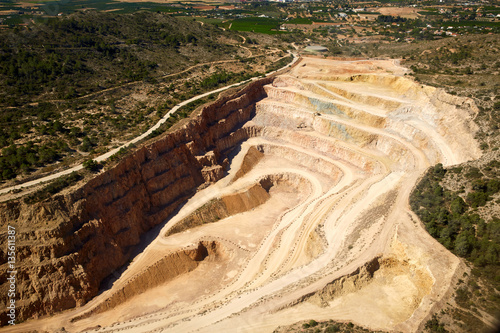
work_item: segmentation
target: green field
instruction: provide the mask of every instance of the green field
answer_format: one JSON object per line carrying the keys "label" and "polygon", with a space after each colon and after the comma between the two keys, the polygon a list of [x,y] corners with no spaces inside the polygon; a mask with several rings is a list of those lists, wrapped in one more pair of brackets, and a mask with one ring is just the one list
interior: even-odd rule
{"label": "green field", "polygon": [[232,24],[230,30],[241,31],[249,31],[258,33],[273,34],[283,33],[279,31],[279,27],[282,22],[276,19],[266,18],[254,17],[252,18],[245,18],[237,19],[231,22]]}
{"label": "green field", "polygon": [[500,28],[500,22],[482,21],[461,21],[457,22],[448,22],[444,23],[448,26],[457,27],[463,26],[470,27],[475,27],[475,26],[479,27],[483,27]]}
{"label": "green field", "polygon": [[293,24],[312,24],[312,20],[305,18],[295,18],[286,22],[286,23]]}
{"label": "green field", "polygon": [[[138,3],[128,3],[111,0],[69,0],[65,1],[51,0],[45,0],[41,1],[36,1],[36,3],[41,4],[38,11],[42,11],[45,16],[55,16],[60,13],[67,14],[87,9],[92,9],[100,11],[109,11],[111,10],[117,13],[132,13],[141,10],[145,10],[157,12],[170,12],[187,11],[184,8],[150,2]],[[0,5],[0,10],[16,10],[23,11],[22,7],[15,3],[11,2],[12,3],[4,3]],[[25,15],[12,14],[10,19],[4,21],[8,24],[14,24],[21,23],[23,20],[19,17]]]}

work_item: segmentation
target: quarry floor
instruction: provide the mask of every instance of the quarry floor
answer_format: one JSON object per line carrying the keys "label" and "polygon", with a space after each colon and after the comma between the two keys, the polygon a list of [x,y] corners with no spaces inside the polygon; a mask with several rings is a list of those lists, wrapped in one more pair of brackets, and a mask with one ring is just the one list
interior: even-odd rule
{"label": "quarry floor", "polygon": [[[37,329],[54,331],[63,327],[70,332],[271,332],[278,327],[309,319],[350,321],[368,328],[415,333],[446,298],[452,285],[465,269],[459,261],[428,234],[409,207],[408,198],[415,184],[429,166],[439,163],[450,165],[478,157],[480,153],[474,138],[473,110],[468,109],[466,100],[443,95],[434,88],[424,87],[404,77],[406,70],[393,60],[349,61],[303,58],[289,73],[279,76],[266,90],[268,97],[258,102],[254,118],[243,126],[260,133],[234,148],[227,175],[216,183],[197,192],[133,261],[110,288],[82,307],[48,318],[28,322],[5,331]],[[136,277],[151,269],[152,265],[168,255],[185,253],[209,241],[212,245],[207,256],[193,269],[153,286],[136,285],[142,291],[130,297],[122,290],[133,290]],[[167,231],[217,198],[223,198],[228,207],[245,201],[251,209],[173,234]],[[123,296],[116,305],[106,311],[92,311],[121,292]],[[262,186],[267,193],[265,200],[254,203],[256,194],[250,190],[255,185]],[[171,265],[184,265],[176,259]]]}

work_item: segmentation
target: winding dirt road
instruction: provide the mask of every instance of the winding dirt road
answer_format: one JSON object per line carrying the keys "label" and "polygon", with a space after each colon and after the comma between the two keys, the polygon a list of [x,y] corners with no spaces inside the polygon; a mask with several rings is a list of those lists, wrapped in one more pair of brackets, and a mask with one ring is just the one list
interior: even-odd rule
{"label": "winding dirt road", "polygon": [[[145,132],[120,146],[109,151],[108,152],[94,158],[95,161],[100,162],[107,160],[108,158],[131,145],[136,143],[148,137],[152,132],[156,130],[164,123],[180,108],[192,102],[210,95],[218,93],[231,88],[236,87],[242,84],[256,80],[259,77],[255,77],[245,81],[236,83],[208,92],[195,96],[176,105],[169,111],[153,126]],[[53,180],[65,175],[84,169],[82,164],[79,164],[68,169],[40,178],[5,188],[0,189],[0,195],[11,192],[11,191],[29,187]],[[277,70],[266,74],[266,76],[274,75],[275,73],[292,65],[299,59],[295,53],[289,53],[294,56],[292,62]],[[178,73],[166,75],[166,77],[177,75],[186,72],[195,67],[205,65],[203,64],[198,64]],[[226,61],[216,62],[219,63],[228,62]],[[107,90],[116,89],[116,87],[108,89]],[[137,82],[133,82],[129,84],[134,84]]]}

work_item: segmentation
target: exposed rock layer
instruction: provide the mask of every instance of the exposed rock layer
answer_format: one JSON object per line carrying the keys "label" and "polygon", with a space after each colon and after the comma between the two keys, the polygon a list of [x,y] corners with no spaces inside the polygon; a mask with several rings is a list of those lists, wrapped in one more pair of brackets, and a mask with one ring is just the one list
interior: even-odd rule
{"label": "exposed rock layer", "polygon": [[200,208],[192,214],[176,224],[173,228],[169,230],[167,236],[176,233],[207,223],[211,223],[238,213],[246,211],[256,207],[268,200],[269,194],[260,184],[256,184],[251,187],[243,191],[237,193],[214,199]]}
{"label": "exposed rock layer", "polygon": [[200,262],[209,258],[214,261],[224,255],[224,250],[222,250],[220,244],[216,242],[200,242],[195,249],[188,249],[179,251],[166,256],[156,262],[147,268],[140,274],[131,278],[125,286],[108,297],[105,303],[101,303],[91,311],[74,318],[74,321],[87,317],[93,314],[99,313],[115,307],[127,300],[141,293],[150,288],[153,288],[165,283],[182,274],[192,271],[198,266]]}
{"label": "exposed rock layer", "polygon": [[[253,83],[234,95],[223,97],[203,109],[201,114],[180,129],[147,146],[141,148],[121,161],[117,166],[99,175],[73,193],[30,206],[21,201],[2,203],[0,207],[1,240],[6,245],[7,225],[14,225],[17,230],[16,244],[17,248],[17,319],[24,320],[81,305],[96,295],[103,280],[128,261],[135,246],[139,244],[141,235],[166,219],[203,183],[217,181],[223,175],[225,150],[247,137],[247,131],[237,131],[254,113],[255,103],[265,96],[264,85],[272,82],[270,77]],[[7,262],[6,248],[0,248],[0,274],[2,283],[0,293],[7,294],[6,272]],[[0,301],[2,326],[7,322],[5,298]]]}

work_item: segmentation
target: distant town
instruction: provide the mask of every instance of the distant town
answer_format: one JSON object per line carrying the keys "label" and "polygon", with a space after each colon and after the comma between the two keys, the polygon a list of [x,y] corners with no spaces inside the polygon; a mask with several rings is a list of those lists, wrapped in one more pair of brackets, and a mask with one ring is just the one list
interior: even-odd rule
{"label": "distant town", "polygon": [[347,3],[342,1],[293,1],[287,0],[259,1],[246,1],[226,3],[220,2],[173,2],[169,3],[141,2],[118,2],[106,0],[91,0],[83,4],[70,1],[55,1],[42,4],[28,4],[23,2],[0,4],[0,29],[20,28],[36,22],[56,19],[74,12],[90,10],[121,13],[133,12],[138,10],[164,12],[180,18],[191,18],[201,22],[214,24],[223,29],[273,34],[297,32],[310,33],[315,32],[336,39],[341,46],[343,42],[410,42],[420,39],[436,39],[467,34],[499,32],[500,26],[500,5],[495,1],[478,1],[470,2],[441,0],[437,1],[351,1]]}

